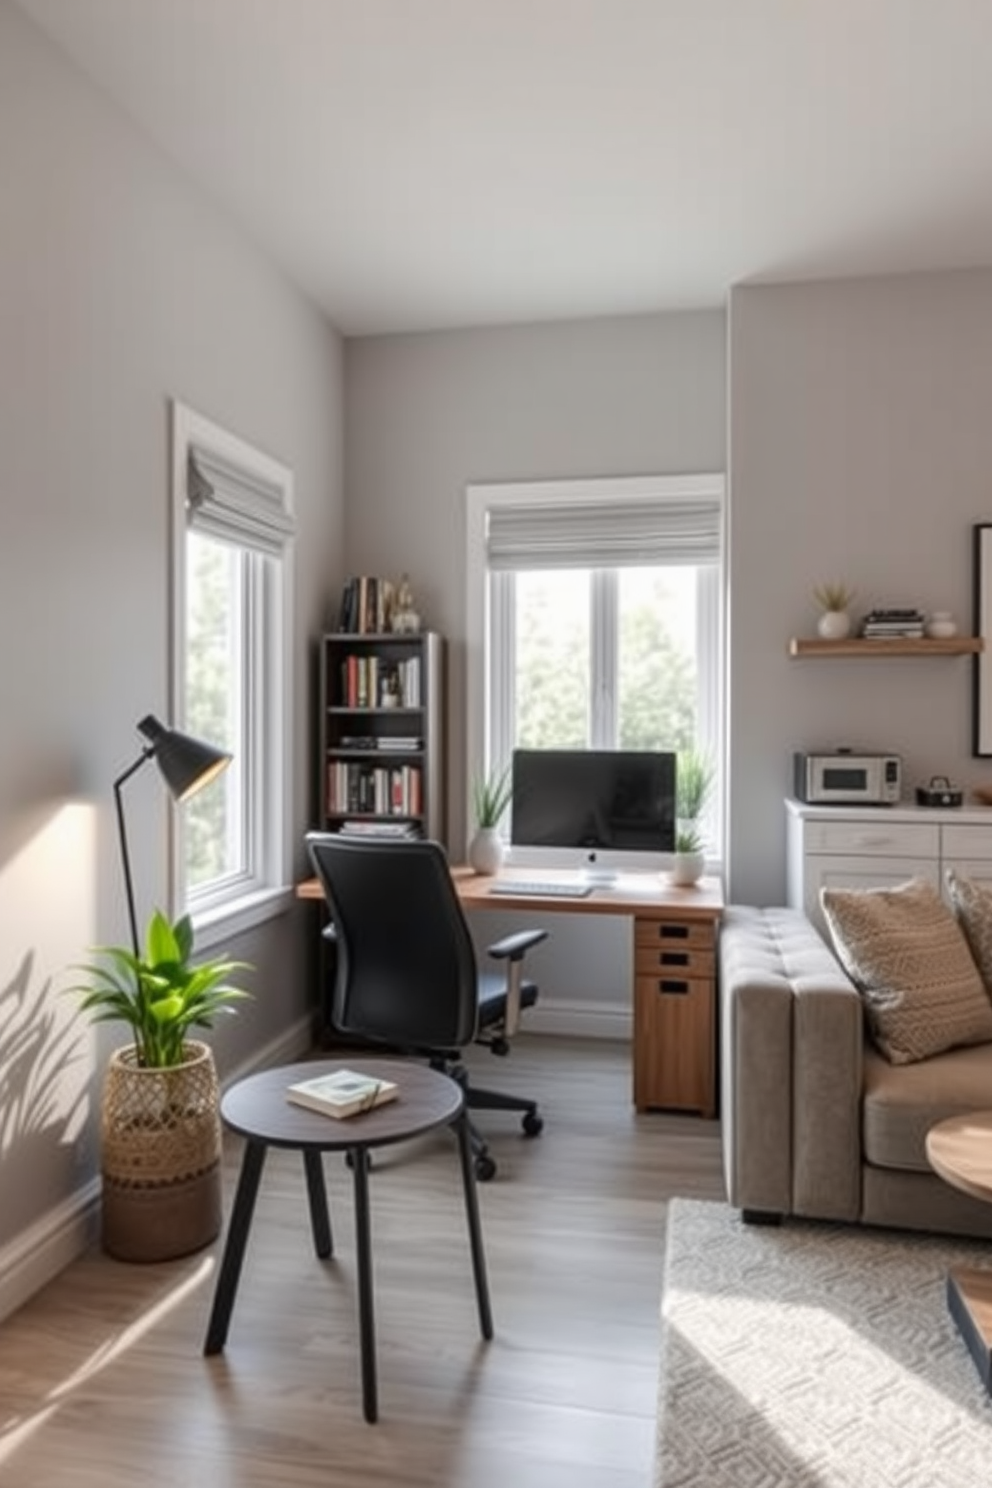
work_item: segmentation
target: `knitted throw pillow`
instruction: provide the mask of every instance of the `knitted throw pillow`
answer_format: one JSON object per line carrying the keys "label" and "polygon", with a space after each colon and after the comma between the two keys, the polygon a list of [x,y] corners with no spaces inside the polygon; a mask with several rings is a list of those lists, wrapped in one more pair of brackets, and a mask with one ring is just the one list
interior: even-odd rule
{"label": "knitted throw pillow", "polygon": [[992,891],[952,868],[946,871],[946,881],[951,902],[987,991],[992,987]]}
{"label": "knitted throw pillow", "polygon": [[896,887],[864,890],[821,889],[821,903],[839,960],[863,996],[870,1030],[879,1049],[892,1064],[914,1063],[957,1046],[992,1041],[992,1007],[959,921],[933,885],[921,878]]}

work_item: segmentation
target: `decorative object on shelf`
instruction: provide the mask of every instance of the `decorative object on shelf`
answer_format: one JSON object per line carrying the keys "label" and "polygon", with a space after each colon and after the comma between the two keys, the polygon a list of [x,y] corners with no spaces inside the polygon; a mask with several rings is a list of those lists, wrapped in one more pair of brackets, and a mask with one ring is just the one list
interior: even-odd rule
{"label": "decorative object on shelf", "polygon": [[469,863],[478,874],[492,875],[498,872],[505,858],[505,847],[499,831],[499,826],[512,799],[512,781],[511,766],[477,778],[473,785],[473,805],[476,829],[468,848]]}
{"label": "decorative object on shelf", "polygon": [[680,828],[676,834],[676,843],[669,874],[670,883],[680,886],[689,886],[695,884],[703,874],[705,867],[705,858],[702,838],[692,826]]}
{"label": "decorative object on shelf", "polygon": [[823,583],[814,588],[813,595],[822,612],[817,623],[818,634],[824,639],[841,640],[849,635],[851,628],[849,608],[854,598],[855,591],[843,583]]}
{"label": "decorative object on shelf", "polygon": [[872,609],[862,622],[861,634],[864,639],[887,641],[903,639],[922,639],[925,634],[925,616],[923,611],[913,606],[896,607],[877,607]]}
{"label": "decorative object on shelf", "polygon": [[395,593],[390,623],[391,631],[400,634],[417,634],[421,627],[421,618],[415,607],[412,591],[408,576],[405,572]]}
{"label": "decorative object on shelf", "polygon": [[959,631],[951,611],[931,611],[925,627],[927,637],[933,639],[949,639],[955,637]]}
{"label": "decorative object on shelf", "polygon": [[82,1008],[96,1022],[121,1022],[132,1028],[133,1044],[112,1053],[105,1077],[101,1113],[102,1230],[104,1248],[117,1259],[144,1262],[170,1259],[196,1251],[215,1239],[221,1224],[221,1134],[218,1081],[210,1047],[188,1036],[194,1027],[211,1027],[217,1014],[235,1012],[232,1004],[250,995],[227,980],[248,964],[218,957],[193,964],[193,929],[188,915],[173,924],[158,910],[150,920],[143,954],[118,946],[96,948],[97,962],[79,968],[87,981],[68,990],[80,995]]}

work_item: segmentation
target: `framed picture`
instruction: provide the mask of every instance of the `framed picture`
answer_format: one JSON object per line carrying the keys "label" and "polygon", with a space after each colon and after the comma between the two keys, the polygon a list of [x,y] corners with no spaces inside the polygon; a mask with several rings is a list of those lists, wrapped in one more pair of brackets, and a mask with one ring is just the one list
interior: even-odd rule
{"label": "framed picture", "polygon": [[985,642],[984,649],[973,658],[973,755],[977,757],[992,757],[992,523],[974,524],[973,536],[974,634]]}

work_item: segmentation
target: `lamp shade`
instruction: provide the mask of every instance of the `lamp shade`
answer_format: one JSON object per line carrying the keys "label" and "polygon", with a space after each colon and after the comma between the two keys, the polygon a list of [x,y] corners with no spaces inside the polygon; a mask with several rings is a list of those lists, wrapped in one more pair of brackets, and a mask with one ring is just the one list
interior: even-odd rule
{"label": "lamp shade", "polygon": [[163,777],[174,799],[178,801],[186,800],[219,775],[232,762],[231,754],[201,740],[165,726],[151,714],[138,723],[137,728],[148,742],[148,753],[153,754]]}

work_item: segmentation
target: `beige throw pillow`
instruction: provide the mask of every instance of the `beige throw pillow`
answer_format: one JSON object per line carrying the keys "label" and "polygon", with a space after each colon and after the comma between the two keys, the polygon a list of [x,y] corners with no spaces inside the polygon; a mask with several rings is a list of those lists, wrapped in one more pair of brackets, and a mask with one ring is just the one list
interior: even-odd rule
{"label": "beige throw pillow", "polygon": [[899,887],[863,890],[821,889],[821,903],[840,962],[863,995],[872,1036],[881,1051],[894,1065],[916,1062],[957,1046],[992,1041],[992,1006],[959,923],[934,886],[925,880],[915,879]]}
{"label": "beige throw pillow", "polygon": [[987,991],[992,987],[992,891],[953,869],[947,869],[946,881],[951,902]]}

